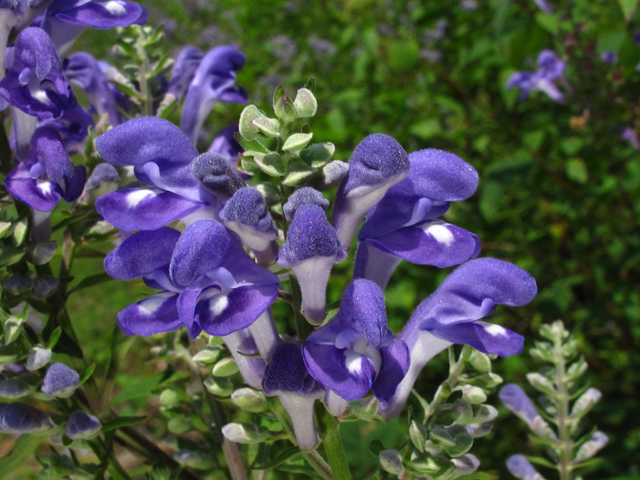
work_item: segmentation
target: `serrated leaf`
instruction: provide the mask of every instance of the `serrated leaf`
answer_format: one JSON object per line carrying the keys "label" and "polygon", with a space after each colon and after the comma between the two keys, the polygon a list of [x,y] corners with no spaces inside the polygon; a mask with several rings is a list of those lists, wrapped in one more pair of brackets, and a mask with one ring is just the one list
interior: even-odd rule
{"label": "serrated leaf", "polygon": [[102,431],[104,432],[112,430],[137,423],[144,421],[148,417],[144,416],[129,416],[125,417],[119,417],[115,419],[108,422],[102,424]]}
{"label": "serrated leaf", "polygon": [[267,470],[275,468],[282,464],[289,459],[295,456],[301,452],[298,447],[293,446],[287,449],[279,454],[271,460],[264,464],[250,468],[253,470]]}

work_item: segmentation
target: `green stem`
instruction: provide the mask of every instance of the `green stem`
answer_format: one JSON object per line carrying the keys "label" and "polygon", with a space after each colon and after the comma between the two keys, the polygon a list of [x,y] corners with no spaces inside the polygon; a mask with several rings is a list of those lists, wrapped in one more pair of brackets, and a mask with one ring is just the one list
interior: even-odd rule
{"label": "green stem", "polygon": [[138,39],[139,44],[137,48],[137,52],[140,58],[141,62],[138,79],[140,92],[143,102],[143,116],[153,116],[152,101],[150,97],[147,79],[149,68],[149,64],[146,52],[144,47],[141,43],[141,39]]}
{"label": "green stem", "polygon": [[319,429],[323,443],[328,462],[335,477],[344,480],[351,480],[352,478],[341,437],[338,421],[324,406],[318,403],[318,407],[316,413],[319,420]]}
{"label": "green stem", "polygon": [[438,405],[446,401],[455,387],[462,372],[463,374],[472,351],[470,346],[465,345],[460,354],[458,361],[454,363],[455,359],[454,350],[452,346],[448,347],[448,351],[450,364],[449,376],[440,386],[436,392],[433,400],[425,412],[424,424],[426,424],[429,419],[434,412]]}
{"label": "green stem", "polygon": [[314,327],[306,319],[302,313],[302,295],[300,286],[294,273],[289,271],[289,276],[291,285],[292,301],[298,336],[298,339],[303,342],[314,331]]}
{"label": "green stem", "polygon": [[7,175],[13,168],[12,153],[10,146],[4,126],[4,115],[0,113],[0,163],[3,175]]}
{"label": "green stem", "polygon": [[563,354],[562,339],[560,338],[556,340],[554,347],[555,352],[556,376],[555,381],[558,394],[557,403],[557,420],[560,444],[559,446],[560,450],[558,470],[560,474],[561,480],[572,480],[573,474],[573,467],[571,464],[571,455],[573,447],[573,441],[570,433],[569,408],[570,396],[565,383],[566,367],[565,359]]}

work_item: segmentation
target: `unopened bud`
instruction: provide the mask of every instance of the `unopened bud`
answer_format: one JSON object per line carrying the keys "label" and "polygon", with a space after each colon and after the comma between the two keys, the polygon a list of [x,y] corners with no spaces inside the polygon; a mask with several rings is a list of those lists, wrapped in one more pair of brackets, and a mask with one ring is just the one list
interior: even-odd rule
{"label": "unopened bud", "polygon": [[481,388],[469,385],[465,385],[460,389],[463,393],[463,399],[467,401],[472,405],[478,405],[483,403],[487,401],[487,396],[483,389]]}
{"label": "unopened bud", "polygon": [[541,374],[536,372],[526,374],[527,379],[532,386],[543,393],[555,397],[556,393],[555,389],[551,381],[547,378]]}
{"label": "unopened bud", "polygon": [[228,378],[220,378],[208,377],[204,383],[208,391],[216,395],[225,397],[230,396],[233,392],[233,386],[231,382]]}
{"label": "unopened bud", "polygon": [[257,425],[246,423],[229,423],[222,428],[223,435],[228,439],[234,442],[247,444],[260,443],[266,440],[269,436],[268,430],[260,429]]}
{"label": "unopened bud", "polygon": [[224,358],[215,364],[212,369],[212,375],[215,377],[228,377],[235,374],[239,371],[238,367],[235,361],[231,358]]}
{"label": "unopened bud", "polygon": [[22,326],[25,320],[24,318],[12,316],[5,321],[4,328],[4,342],[6,346],[16,340],[19,336],[22,330]]}
{"label": "unopened bud", "polygon": [[32,371],[37,370],[48,364],[51,359],[52,355],[52,350],[41,345],[35,345],[30,351],[27,358],[26,366],[27,370]]}
{"label": "unopened bud", "polygon": [[296,97],[294,101],[294,107],[298,118],[312,117],[316,114],[318,105],[317,101],[314,95],[308,88],[303,88],[298,90]]}
{"label": "unopened bud", "polygon": [[238,407],[246,411],[258,413],[268,409],[268,402],[266,397],[261,391],[250,388],[242,388],[235,391],[231,396],[231,401]]}
{"label": "unopened bud", "polygon": [[396,450],[382,450],[379,455],[379,462],[382,469],[389,473],[396,475],[402,474],[403,470],[402,457],[400,453]]}
{"label": "unopened bud", "polygon": [[222,353],[222,348],[215,348],[208,347],[194,355],[193,360],[204,365],[212,365],[216,363],[220,357]]}
{"label": "unopened bud", "polygon": [[491,370],[491,361],[487,355],[479,351],[474,349],[471,353],[469,360],[472,366],[477,370],[484,373],[489,373]]}
{"label": "unopened bud", "polygon": [[160,402],[163,409],[170,409],[174,408],[178,406],[180,402],[178,394],[175,390],[169,389],[165,389],[160,395]]}
{"label": "unopened bud", "polygon": [[287,152],[298,152],[304,149],[309,143],[313,137],[313,133],[295,133],[289,136],[282,147],[283,150]]}
{"label": "unopened bud", "polygon": [[274,106],[274,110],[277,117],[285,123],[290,123],[297,119],[297,114],[291,99],[285,96],[280,96],[277,100]]}

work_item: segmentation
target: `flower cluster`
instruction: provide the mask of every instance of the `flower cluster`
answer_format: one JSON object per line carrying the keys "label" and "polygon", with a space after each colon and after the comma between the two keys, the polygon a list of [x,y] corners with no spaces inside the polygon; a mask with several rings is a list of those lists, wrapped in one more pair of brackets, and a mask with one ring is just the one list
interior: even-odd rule
{"label": "flower cluster", "polygon": [[535,72],[525,71],[520,71],[511,75],[506,84],[507,88],[520,88],[521,92],[519,98],[523,100],[528,97],[529,93],[533,91],[542,91],[553,100],[560,103],[564,103],[564,96],[554,83],[554,81],[559,79],[563,80],[566,63],[558,58],[554,52],[550,50],[543,50],[539,55],[537,60],[538,68]]}

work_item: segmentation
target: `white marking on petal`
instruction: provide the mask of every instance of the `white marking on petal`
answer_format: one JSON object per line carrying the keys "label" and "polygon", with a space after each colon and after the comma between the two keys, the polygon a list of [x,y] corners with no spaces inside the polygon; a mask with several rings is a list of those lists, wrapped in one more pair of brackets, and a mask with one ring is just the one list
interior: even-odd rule
{"label": "white marking on petal", "polygon": [[126,196],[127,203],[129,207],[136,207],[141,201],[150,196],[154,195],[154,192],[152,190],[148,190],[140,189],[142,190],[137,190],[130,193]]}
{"label": "white marking on petal", "polygon": [[221,314],[229,305],[229,301],[226,293],[219,293],[210,299],[209,304],[209,309],[213,316],[217,316]]}
{"label": "white marking on petal", "polygon": [[118,0],[111,0],[104,2],[96,2],[99,3],[114,16],[120,16],[126,14],[125,2]]}
{"label": "white marking on petal", "polygon": [[351,374],[359,375],[362,371],[362,365],[363,357],[359,354],[351,350],[347,349],[345,352],[345,365],[348,370]]}
{"label": "white marking on petal", "polygon": [[373,364],[376,375],[378,374],[381,368],[382,362],[382,358],[379,350],[374,347],[368,345],[364,354]]}
{"label": "white marking on petal", "polygon": [[35,90],[30,90],[31,96],[36,100],[44,104],[51,104],[51,101],[44,90],[38,89],[33,89]]}
{"label": "white marking on petal", "polygon": [[142,314],[150,316],[156,313],[164,303],[171,294],[165,294],[158,294],[148,298],[143,301],[138,305],[139,309]]}
{"label": "white marking on petal", "polygon": [[448,224],[437,222],[439,223],[429,223],[421,227],[425,233],[432,236],[437,242],[445,244],[448,248],[452,244],[454,240],[454,236],[452,232],[445,226]]}
{"label": "white marking on petal", "polygon": [[482,326],[486,331],[488,333],[492,336],[507,336],[508,334],[507,330],[501,326],[496,324],[489,324],[487,323],[482,325]]}
{"label": "white marking on petal", "polygon": [[41,191],[43,195],[47,196],[51,194],[52,188],[52,183],[48,181],[39,180],[38,182],[37,180],[37,188]]}

